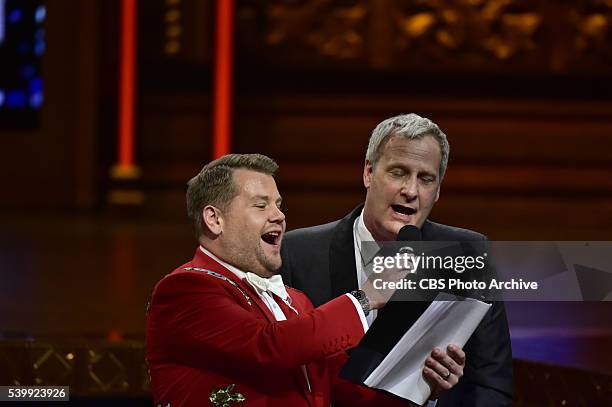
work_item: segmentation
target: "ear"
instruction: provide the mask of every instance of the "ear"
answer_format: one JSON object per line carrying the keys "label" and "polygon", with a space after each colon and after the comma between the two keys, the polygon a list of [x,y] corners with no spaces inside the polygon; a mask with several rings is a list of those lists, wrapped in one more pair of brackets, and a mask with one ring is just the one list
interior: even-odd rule
{"label": "ear", "polygon": [[223,229],[223,218],[220,210],[212,205],[208,205],[203,208],[202,217],[203,227],[216,237],[222,233]]}
{"label": "ear", "polygon": [[363,182],[366,189],[370,188],[372,176],[373,171],[373,167],[367,158],[364,163],[363,176]]}

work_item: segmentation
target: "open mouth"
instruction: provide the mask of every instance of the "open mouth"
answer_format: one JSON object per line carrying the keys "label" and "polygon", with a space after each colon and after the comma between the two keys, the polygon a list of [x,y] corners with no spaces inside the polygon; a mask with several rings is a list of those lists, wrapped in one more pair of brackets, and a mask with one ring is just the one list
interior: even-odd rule
{"label": "open mouth", "polygon": [[271,245],[278,245],[280,242],[281,236],[281,232],[279,231],[273,231],[265,233],[261,237],[261,239],[265,242]]}
{"label": "open mouth", "polygon": [[400,214],[409,216],[415,214],[416,212],[415,208],[394,204],[396,205],[391,205],[391,208],[396,212]]}

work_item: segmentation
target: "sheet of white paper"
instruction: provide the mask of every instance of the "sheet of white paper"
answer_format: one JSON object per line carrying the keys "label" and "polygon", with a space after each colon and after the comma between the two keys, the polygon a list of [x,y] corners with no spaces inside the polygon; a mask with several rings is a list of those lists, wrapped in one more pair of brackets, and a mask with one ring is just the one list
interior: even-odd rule
{"label": "sheet of white paper", "polygon": [[364,383],[368,386],[385,390],[421,405],[429,398],[430,389],[422,375],[422,370],[426,359],[434,347],[445,349],[451,342],[463,347],[489,309],[491,305],[471,298],[466,299],[442,292],[405,334],[379,365],[368,377]]}

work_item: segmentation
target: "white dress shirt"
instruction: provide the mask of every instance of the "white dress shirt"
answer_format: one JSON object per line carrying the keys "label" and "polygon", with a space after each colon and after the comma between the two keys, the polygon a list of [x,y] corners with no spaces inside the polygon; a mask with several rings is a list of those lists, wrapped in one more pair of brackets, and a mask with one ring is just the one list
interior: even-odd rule
{"label": "white dress shirt", "polygon": [[[355,255],[355,259],[357,278],[359,288],[363,287],[369,276],[372,271],[372,267],[371,262],[377,251],[368,250],[362,247],[362,242],[373,242],[375,241],[372,235],[365,225],[363,218],[363,210],[362,212],[355,221],[353,227],[353,231]],[[377,315],[377,310],[372,310],[366,318],[368,325],[372,324]]]}

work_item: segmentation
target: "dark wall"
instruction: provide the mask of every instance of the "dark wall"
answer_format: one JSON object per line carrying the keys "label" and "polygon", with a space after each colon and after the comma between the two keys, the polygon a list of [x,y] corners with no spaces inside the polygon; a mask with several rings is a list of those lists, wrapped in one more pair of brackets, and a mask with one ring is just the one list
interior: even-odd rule
{"label": "dark wall", "polygon": [[[286,204],[289,228],[330,221],[342,215],[363,200],[362,167],[369,133],[380,120],[397,113],[415,111],[436,121],[448,135],[451,145],[451,158],[441,197],[432,216],[435,220],[478,229],[497,239],[604,239],[612,230],[612,184],[608,175],[611,168],[609,153],[612,146],[612,104],[605,102],[541,98],[523,99],[441,97],[437,98],[326,95],[298,94],[278,96],[251,95],[237,99],[234,145],[237,152],[261,152],[274,157],[280,164],[278,180]],[[154,170],[157,178],[167,185],[176,185],[176,207],[182,209],[182,184],[208,160],[198,140],[210,123],[194,108],[205,101],[185,97],[180,101],[191,106],[177,112],[144,120],[151,128],[163,126],[172,137],[167,139],[169,151],[183,151],[163,169]]]}
{"label": "dark wall", "polygon": [[83,2],[76,0],[56,0],[47,2],[46,39],[46,51],[42,63],[45,99],[40,119],[40,127],[35,129],[2,129],[0,140],[0,160],[3,169],[0,173],[0,201],[3,208],[87,208],[95,205],[96,191],[96,148],[98,61],[97,54],[98,26],[97,1]]}

